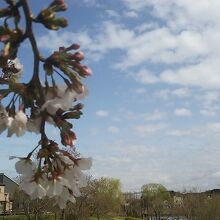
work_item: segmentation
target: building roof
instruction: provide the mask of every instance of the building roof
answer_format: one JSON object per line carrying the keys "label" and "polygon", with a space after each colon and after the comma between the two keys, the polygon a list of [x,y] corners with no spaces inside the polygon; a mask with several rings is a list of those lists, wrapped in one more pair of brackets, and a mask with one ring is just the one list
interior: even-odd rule
{"label": "building roof", "polygon": [[[11,179],[9,180],[11,181],[17,185],[19,186],[19,184],[9,177],[3,173],[0,173],[0,177],[3,176],[7,178],[7,179]],[[0,184],[4,182],[5,181],[1,181],[1,177],[0,179]]]}
{"label": "building roof", "polygon": [[0,173],[0,184],[3,186],[4,185],[5,192],[10,194],[10,198],[13,199],[14,192],[15,193],[18,189],[18,185],[19,187],[18,183],[17,183],[9,177],[4,174],[5,173]]}

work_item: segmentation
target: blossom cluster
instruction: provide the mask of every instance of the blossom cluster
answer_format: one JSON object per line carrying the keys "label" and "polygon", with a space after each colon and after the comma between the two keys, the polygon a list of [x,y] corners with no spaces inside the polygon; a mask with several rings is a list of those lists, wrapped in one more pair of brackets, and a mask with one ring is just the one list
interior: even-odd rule
{"label": "blossom cluster", "polygon": [[[8,128],[8,137],[11,137],[14,133],[18,137],[22,136],[26,131],[34,132],[36,133],[40,133],[40,127],[42,120],[41,113],[46,111],[47,115],[47,122],[48,122],[57,126],[60,127],[61,118],[58,124],[58,117],[57,112],[63,112],[70,111],[62,116],[62,120],[73,118],[79,118],[82,113],[80,110],[83,108],[83,105],[78,103],[77,105],[73,107],[73,102],[82,99],[87,95],[87,91],[86,87],[82,85],[80,91],[81,92],[77,92],[73,89],[65,86],[45,87],[43,89],[45,92],[45,100],[41,107],[34,110],[37,110],[28,118],[24,111],[24,107],[20,106],[18,111],[13,113],[9,110],[12,110],[8,107],[9,111],[6,110],[4,106],[0,103],[0,133],[1,133]],[[17,57],[15,60],[9,61],[9,63],[14,63],[13,68],[16,69],[16,76],[21,74],[23,71],[23,67],[19,61]],[[8,67],[7,77],[10,78],[15,76],[10,72],[12,68]]]}
{"label": "blossom cluster", "polygon": [[47,163],[39,172],[36,162],[35,164],[30,158],[21,158],[15,165],[16,170],[21,176],[20,188],[30,196],[32,200],[37,198],[41,199],[45,197],[54,198],[55,202],[61,209],[65,208],[68,201],[74,203],[76,202],[75,197],[80,196],[80,188],[86,186],[87,180],[85,175],[81,170],[86,170],[90,168],[92,163],[91,158],[84,158],[76,159],[71,157],[73,156],[66,154],[57,152],[54,158],[47,158],[47,160],[50,160],[51,166],[50,168]]}
{"label": "blossom cluster", "polygon": [[16,113],[14,117],[10,117],[5,109],[3,105],[0,105],[0,132],[1,134],[4,130],[8,129],[8,135],[6,136],[10,137],[14,134],[19,137],[23,135],[25,133],[26,125],[28,120],[27,117],[22,110],[21,110],[17,112]]}
{"label": "blossom cluster", "polygon": [[[57,12],[67,11],[67,6],[64,0],[53,0],[49,6],[43,9],[35,16],[31,11],[28,0],[8,0],[4,2],[8,6],[0,10],[0,18],[4,21],[0,27],[0,43],[4,45],[0,51],[0,67],[2,71],[0,78],[0,134],[6,131],[9,138],[15,135],[19,137],[23,135],[27,132],[33,132],[40,135],[40,139],[36,147],[24,157],[20,157],[16,165],[16,170],[21,176],[20,188],[33,198],[31,199],[48,197],[54,198],[59,207],[63,209],[68,201],[75,202],[75,197],[80,194],[79,188],[86,186],[86,179],[85,175],[82,171],[90,168],[92,163],[90,158],[81,158],[71,153],[67,147],[71,149],[75,148],[76,135],[73,130],[72,119],[80,119],[84,105],[79,101],[85,97],[88,92],[86,87],[81,80],[93,74],[90,68],[82,63],[85,57],[83,52],[79,50],[81,45],[75,43],[67,47],[62,46],[46,58],[40,52],[33,31],[34,23],[39,23],[48,29],[55,30],[66,27],[68,23],[66,19],[62,17],[57,17]],[[18,58],[18,51],[21,45],[25,40],[29,40],[34,58],[33,73],[29,82],[21,81],[26,78],[24,69]],[[60,136],[60,144],[55,142],[53,137],[48,137],[46,126],[47,122],[59,130]],[[21,13],[24,13],[24,18],[26,22],[20,22]],[[32,157],[34,153],[37,157]],[[44,69],[44,73],[40,72]],[[61,146],[65,146],[64,150]]]}
{"label": "blossom cluster", "polygon": [[56,12],[65,11],[67,10],[67,6],[63,0],[54,0],[48,7],[42,10],[36,18],[37,23],[38,22],[41,22],[45,27],[52,30],[56,30],[60,28],[61,27],[63,28],[67,26],[67,21],[65,18],[61,17],[56,18]]}

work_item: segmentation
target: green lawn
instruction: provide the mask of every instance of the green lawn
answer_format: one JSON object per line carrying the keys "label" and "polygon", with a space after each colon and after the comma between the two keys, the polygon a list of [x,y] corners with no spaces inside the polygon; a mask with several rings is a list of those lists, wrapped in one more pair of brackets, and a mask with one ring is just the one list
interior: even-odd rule
{"label": "green lawn", "polygon": [[27,220],[27,217],[22,215],[23,216],[5,216],[5,218],[2,217],[4,216],[0,216],[0,220],[4,220],[2,219],[9,220]]}
{"label": "green lawn", "polygon": [[[118,217],[120,216],[116,217],[112,217],[109,216],[105,217],[101,217],[100,220],[141,220],[139,218],[127,217]],[[94,217],[90,217],[90,219],[88,220],[96,220],[98,219]]]}
{"label": "green lawn", "polygon": [[[137,218],[127,217],[118,217],[120,216],[113,217],[108,216],[104,217],[101,217],[100,220],[141,220]],[[21,215],[19,216],[5,216],[5,220],[27,220],[27,217],[23,215],[21,217]],[[53,220],[54,218],[54,216],[48,216],[44,219],[47,220]],[[94,217],[90,217],[89,220],[96,220],[98,219]],[[4,219],[3,216],[0,216],[0,220],[3,220]]]}
{"label": "green lawn", "polygon": [[[27,217],[24,215],[13,215],[9,216],[5,216],[5,220],[27,220]],[[43,219],[48,220],[54,220],[54,216],[52,215],[48,216],[50,215],[47,216]],[[0,216],[0,220],[4,220],[3,216]]]}

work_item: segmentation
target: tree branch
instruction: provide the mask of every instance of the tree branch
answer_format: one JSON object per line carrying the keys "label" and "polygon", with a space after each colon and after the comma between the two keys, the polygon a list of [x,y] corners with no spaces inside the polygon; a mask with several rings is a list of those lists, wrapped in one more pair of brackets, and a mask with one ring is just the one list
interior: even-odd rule
{"label": "tree branch", "polygon": [[40,82],[39,77],[39,66],[40,56],[36,41],[36,40],[33,33],[32,26],[32,18],[33,16],[31,11],[29,7],[28,0],[21,0],[21,1],[23,8],[25,16],[26,24],[26,30],[25,35],[29,40],[31,44],[34,55],[34,65],[33,76],[31,80],[31,81],[35,81],[36,80]]}

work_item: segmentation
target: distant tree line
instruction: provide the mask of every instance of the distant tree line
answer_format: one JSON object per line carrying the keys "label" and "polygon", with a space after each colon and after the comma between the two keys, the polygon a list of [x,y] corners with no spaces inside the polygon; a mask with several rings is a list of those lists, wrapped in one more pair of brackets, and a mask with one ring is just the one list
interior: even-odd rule
{"label": "distant tree line", "polygon": [[32,220],[34,214],[34,220],[38,220],[45,219],[49,215],[53,215],[55,220],[61,219],[72,220],[85,220],[92,216],[96,217],[99,220],[101,216],[110,215],[118,215],[121,211],[121,207],[123,207],[123,194],[122,194],[120,181],[117,179],[109,178],[105,178],[93,179],[89,176],[87,187],[81,188],[81,192],[77,195],[75,204],[69,202],[64,210],[59,210],[58,206],[54,206],[54,199],[47,198],[31,200],[24,192],[20,191],[16,191],[14,196],[13,209],[15,213],[24,213],[27,217],[28,220]]}
{"label": "distant tree line", "polygon": [[141,193],[134,193],[132,198],[132,193],[127,193],[127,194],[124,206],[124,215],[129,216],[137,217],[142,219],[151,220],[152,216],[154,220],[176,219],[197,220],[220,220],[220,190],[212,190],[204,192],[200,192],[195,189],[191,191],[186,191],[182,193],[179,192],[169,191],[161,184],[147,184],[141,187]]}
{"label": "distant tree line", "polygon": [[136,193],[129,192],[127,193],[122,193],[121,188],[120,180],[111,178],[104,178],[94,179],[90,177],[88,179],[88,185],[81,190],[81,194],[77,198],[75,204],[69,203],[65,209],[61,211],[55,206],[54,208],[54,200],[49,198],[32,200],[27,195],[20,191],[15,192],[13,207],[15,212],[24,212],[28,220],[32,220],[34,215],[34,220],[46,219],[45,216],[54,215],[53,219],[80,220],[86,220],[92,216],[97,218],[97,220],[104,216],[117,216],[132,217],[149,220],[153,218],[155,220],[168,219],[171,217],[190,220],[219,220],[220,212],[220,190],[215,190],[204,192],[198,192],[197,190],[187,191],[181,193],[167,190],[163,185],[154,183],[143,185],[140,192]]}

